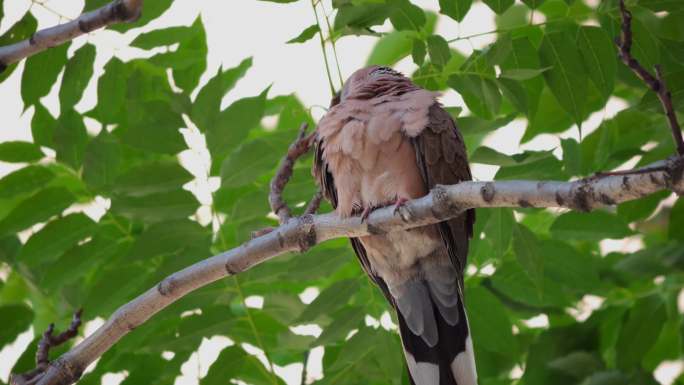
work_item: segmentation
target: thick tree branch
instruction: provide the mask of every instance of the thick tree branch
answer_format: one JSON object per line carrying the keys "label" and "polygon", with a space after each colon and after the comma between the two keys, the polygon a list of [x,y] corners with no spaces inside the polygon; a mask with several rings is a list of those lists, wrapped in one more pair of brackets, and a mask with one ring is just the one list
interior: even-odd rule
{"label": "thick tree branch", "polygon": [[671,128],[675,145],[679,154],[684,156],[684,142],[680,125],[675,111],[673,105],[672,96],[665,83],[660,66],[656,65],[655,70],[656,76],[653,75],[646,69],[632,56],[631,51],[633,38],[632,27],[632,14],[627,8],[624,0],[620,0],[620,9],[622,18],[621,29],[621,35],[616,41],[619,51],[619,56],[623,63],[631,69],[651,90],[655,92],[659,100],[668,119],[669,124]]}
{"label": "thick tree branch", "polygon": [[9,65],[47,49],[64,43],[91,31],[117,23],[124,22],[131,22],[137,20],[141,15],[143,0],[115,0],[110,3],[98,9],[83,14],[75,20],[36,32],[31,38],[0,48],[0,72],[4,71]]}
{"label": "thick tree branch", "polygon": [[407,220],[395,214],[392,206],[373,211],[364,223],[359,217],[341,218],[334,213],[319,215],[305,215],[288,221],[274,230],[223,253],[204,260],[171,275],[143,294],[118,309],[104,325],[71,350],[50,364],[39,385],[69,384],[78,380],[86,367],[103,354],[117,341],[161,310],[190,292],[227,276],[238,274],[264,261],[285,253],[304,251],[317,244],[334,238],[353,237],[383,233],[435,223],[454,217],[466,209],[484,207],[558,207],[586,211],[639,198],[664,189],[684,193],[684,157],[675,157],[630,174],[616,175],[600,175],[572,182],[536,181],[466,182],[450,186],[437,186],[425,197],[406,203]]}

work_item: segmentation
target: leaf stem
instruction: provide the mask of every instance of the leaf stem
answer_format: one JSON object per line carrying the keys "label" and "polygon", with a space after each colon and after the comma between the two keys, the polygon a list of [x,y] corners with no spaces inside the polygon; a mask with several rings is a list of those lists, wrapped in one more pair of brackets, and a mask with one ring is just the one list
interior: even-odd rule
{"label": "leaf stem", "polygon": [[323,56],[325,64],[326,73],[328,80],[331,93],[333,97],[336,93],[335,89],[330,72],[329,63],[325,47],[325,40],[322,31],[320,21],[319,23],[318,13],[316,9],[316,5],[315,0],[311,0],[312,10],[313,10],[317,26],[318,26],[318,33]]}
{"label": "leaf stem", "polygon": [[329,21],[326,9],[323,2],[319,0],[315,0],[321,4],[323,16],[326,23],[328,29],[329,39],[331,43],[333,53],[335,61],[336,68],[338,73],[338,77],[340,82],[340,88],[344,83],[342,75],[341,69],[340,69],[338,57],[336,49],[336,40],[334,37],[333,30]]}

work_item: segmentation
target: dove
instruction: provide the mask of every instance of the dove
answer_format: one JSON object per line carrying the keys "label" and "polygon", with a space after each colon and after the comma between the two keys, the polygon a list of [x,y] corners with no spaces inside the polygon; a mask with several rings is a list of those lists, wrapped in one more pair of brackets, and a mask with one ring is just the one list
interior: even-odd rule
{"label": "dove", "polygon": [[[314,162],[312,172],[326,197],[341,217],[360,215],[364,221],[374,209],[394,205],[396,214],[406,214],[404,205],[409,200],[425,196],[436,184],[454,184],[472,179],[464,141],[453,119],[437,100],[438,94],[421,88],[397,71],[384,66],[371,66],[356,71],[349,78],[325,115],[319,120],[314,137]],[[464,271],[475,218],[475,210],[468,210],[455,218],[431,225],[349,239],[363,270],[380,289],[396,313],[406,363],[412,385],[473,385],[478,383],[473,347],[464,300]]]}

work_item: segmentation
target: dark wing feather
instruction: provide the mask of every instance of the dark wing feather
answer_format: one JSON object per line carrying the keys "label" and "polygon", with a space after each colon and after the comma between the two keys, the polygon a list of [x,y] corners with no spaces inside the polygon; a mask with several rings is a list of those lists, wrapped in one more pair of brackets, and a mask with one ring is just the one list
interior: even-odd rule
{"label": "dark wing feather", "polygon": [[[413,141],[416,152],[416,159],[427,189],[431,189],[438,184],[448,185],[472,179],[468,162],[464,141],[452,118],[439,104],[435,103],[429,110],[429,125]],[[452,262],[462,274],[467,262],[468,244],[473,232],[473,226],[475,219],[475,211],[471,209],[457,217],[439,224],[439,230]]]}
{"label": "dark wing feather", "polygon": [[[330,202],[334,209],[337,207],[337,193],[332,174],[329,171],[323,155],[324,145],[323,138],[317,137],[314,143],[314,150],[313,175],[317,180],[325,196]],[[350,238],[353,249],[359,260],[362,268],[374,283],[380,288],[387,299],[392,304],[394,304],[393,299],[386,284],[382,278],[373,273],[365,249],[361,243],[357,238]]]}

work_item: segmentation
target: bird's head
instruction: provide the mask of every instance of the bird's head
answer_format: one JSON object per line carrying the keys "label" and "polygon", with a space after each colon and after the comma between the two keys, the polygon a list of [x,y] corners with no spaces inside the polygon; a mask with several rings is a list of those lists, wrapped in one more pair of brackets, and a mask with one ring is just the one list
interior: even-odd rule
{"label": "bird's head", "polygon": [[374,96],[375,92],[378,88],[377,85],[384,83],[392,83],[403,84],[408,82],[410,85],[410,80],[397,71],[391,68],[383,66],[373,65],[355,71],[345,82],[339,97],[340,101],[356,98],[363,99]]}

